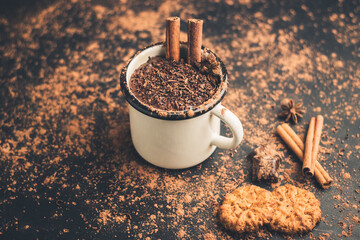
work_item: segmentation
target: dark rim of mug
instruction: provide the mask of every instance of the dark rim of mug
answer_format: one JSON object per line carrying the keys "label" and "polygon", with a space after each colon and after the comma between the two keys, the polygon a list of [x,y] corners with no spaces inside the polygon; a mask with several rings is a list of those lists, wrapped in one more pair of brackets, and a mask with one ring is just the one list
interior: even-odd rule
{"label": "dark rim of mug", "polygon": [[[167,120],[181,120],[193,118],[201,115],[213,109],[216,105],[220,103],[226,93],[227,85],[227,78],[228,74],[226,68],[224,64],[221,60],[215,53],[208,49],[207,50],[214,54],[216,58],[220,63],[221,68],[222,72],[222,77],[220,85],[221,89],[218,90],[212,98],[205,103],[193,108],[188,110],[178,111],[173,111],[165,110],[154,108],[140,102],[134,95],[130,90],[126,77],[127,73],[127,69],[129,65],[136,56],[145,50],[158,45],[164,45],[164,42],[159,42],[150,45],[136,52],[128,61],[126,65],[122,70],[120,77],[120,83],[121,89],[126,99],[132,107],[144,114],[155,118]],[[181,42],[181,46],[187,43],[185,42]],[[202,50],[206,49],[202,45]]]}

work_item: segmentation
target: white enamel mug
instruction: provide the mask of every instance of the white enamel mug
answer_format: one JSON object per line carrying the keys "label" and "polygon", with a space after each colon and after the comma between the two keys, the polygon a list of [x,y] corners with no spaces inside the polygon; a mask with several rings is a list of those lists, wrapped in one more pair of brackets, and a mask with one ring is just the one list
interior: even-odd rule
{"label": "white enamel mug", "polygon": [[[120,82],[122,90],[129,105],[130,128],[133,145],[142,158],[154,165],[159,167],[173,169],[181,169],[194,166],[204,161],[215,151],[216,147],[227,149],[234,148],[239,145],[243,138],[243,129],[240,120],[229,110],[221,105],[221,101],[226,92],[227,84],[227,72],[225,66],[218,57],[217,59],[221,62],[222,74],[222,83],[218,91],[211,100],[200,106],[186,111],[168,111],[156,109],[139,102],[130,90],[129,83],[132,73],[139,67],[147,61],[149,57],[160,56],[165,56],[165,48],[163,43],[157,43],[146,48],[138,52],[128,63],[121,73]],[[232,132],[232,137],[220,136],[220,121],[225,122]],[[181,55],[186,54],[186,44],[181,43]]]}

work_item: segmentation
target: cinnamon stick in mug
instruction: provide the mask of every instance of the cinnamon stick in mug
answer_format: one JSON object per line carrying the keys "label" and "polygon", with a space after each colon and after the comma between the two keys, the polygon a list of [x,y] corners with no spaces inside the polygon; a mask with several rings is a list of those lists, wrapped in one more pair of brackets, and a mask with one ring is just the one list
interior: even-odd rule
{"label": "cinnamon stick in mug", "polygon": [[170,17],[166,19],[166,59],[171,59],[177,61],[181,60],[180,59],[180,18],[178,17]]}
{"label": "cinnamon stick in mug", "polygon": [[305,147],[304,158],[302,170],[304,176],[308,177],[312,177],[314,174],[314,166],[312,158],[314,136],[315,126],[315,119],[313,116],[310,121],[310,122],[306,138]]}
{"label": "cinnamon stick in mug", "polygon": [[201,56],[202,36],[203,24],[203,20],[195,19],[189,19],[188,22],[188,56],[187,60],[188,64],[192,64],[194,62],[201,62]]}

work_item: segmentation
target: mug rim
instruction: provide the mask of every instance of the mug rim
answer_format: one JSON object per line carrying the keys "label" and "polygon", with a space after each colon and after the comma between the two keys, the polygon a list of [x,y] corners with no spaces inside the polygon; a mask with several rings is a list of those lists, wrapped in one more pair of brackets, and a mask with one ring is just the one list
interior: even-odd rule
{"label": "mug rim", "polygon": [[[165,110],[160,109],[150,106],[139,101],[131,91],[126,77],[127,75],[127,70],[129,65],[139,54],[148,49],[156,46],[160,46],[166,44],[163,42],[158,42],[145,47],[139,50],[128,60],[126,64],[123,68],[120,75],[120,86],[125,98],[129,104],[137,110],[146,115],[155,118],[166,120],[183,120],[193,118],[199,116],[208,112],[221,102],[226,93],[228,82],[228,73],[224,63],[221,60],[213,51],[202,46],[202,50],[206,50],[212,53],[216,57],[217,61],[219,61],[222,72],[221,80],[219,88],[213,96],[202,104],[190,109],[182,110],[181,111]],[[181,42],[181,45],[188,44],[185,42]]]}

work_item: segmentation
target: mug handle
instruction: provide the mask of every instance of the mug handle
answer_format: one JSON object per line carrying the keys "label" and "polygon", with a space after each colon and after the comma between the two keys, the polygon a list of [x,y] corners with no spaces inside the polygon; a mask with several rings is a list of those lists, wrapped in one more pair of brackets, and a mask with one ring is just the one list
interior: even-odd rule
{"label": "mug handle", "polygon": [[234,148],[239,145],[243,138],[243,128],[241,122],[237,117],[236,115],[226,108],[220,104],[218,104],[210,113],[214,115],[227,124],[231,130],[233,135],[231,138],[222,136],[217,134],[214,134],[214,136],[211,142],[211,144],[224,149],[229,149]]}

